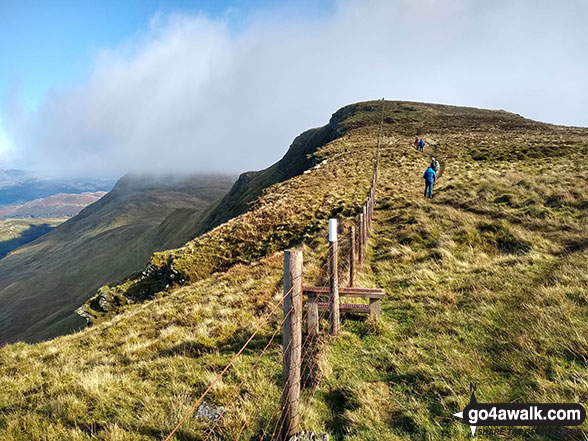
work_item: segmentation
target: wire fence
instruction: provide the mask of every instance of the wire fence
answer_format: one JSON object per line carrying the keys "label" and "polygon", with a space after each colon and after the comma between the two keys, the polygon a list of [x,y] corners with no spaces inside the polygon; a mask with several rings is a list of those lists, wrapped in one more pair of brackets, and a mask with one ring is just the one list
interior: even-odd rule
{"label": "wire fence", "polygon": [[[284,331],[282,337],[282,345],[284,357],[292,351],[296,351],[300,354],[296,362],[287,366],[288,372],[282,371],[282,400],[276,403],[268,417],[263,429],[259,431],[257,439],[261,441],[286,440],[296,428],[290,427],[299,422],[300,415],[290,415],[289,410],[292,403],[283,397],[293,387],[304,390],[311,382],[310,400],[314,397],[320,373],[316,361],[316,354],[322,338],[320,333],[307,329],[304,338],[294,345],[292,337],[285,341]],[[292,324],[302,332],[303,324],[309,320],[314,311],[306,301],[306,307],[302,309],[302,273],[293,280],[288,280],[292,285],[289,289],[285,286],[282,298],[266,313],[250,336],[228,363],[201,394],[163,441],[170,441],[189,417],[194,413],[227,372],[242,355],[245,350],[261,330],[269,325],[281,306],[283,307],[283,316],[276,328],[248,371],[237,386],[239,391],[259,368],[261,361],[268,353],[280,331],[288,324]],[[341,259],[339,264],[332,265],[333,254],[337,263],[337,242],[330,241],[327,251],[329,257],[319,269],[319,274],[329,274],[328,280],[332,280],[332,271],[338,272],[342,268],[342,280],[353,282],[355,272],[364,259],[374,211],[380,156],[380,150],[384,111],[384,101],[382,105],[377,145],[371,184],[367,197],[357,217],[345,232],[350,241],[341,248]],[[323,298],[329,306],[336,302],[335,308],[339,309],[338,286],[329,288],[329,293],[317,294],[316,299],[320,307],[314,320],[320,324],[331,309],[318,301]],[[239,425],[233,440],[238,441],[246,432],[248,424],[259,422],[264,409],[260,404],[255,415]],[[228,412],[222,412],[206,432],[205,441],[213,440],[227,416]],[[276,373],[271,373],[269,382],[274,382]],[[299,372],[296,377],[289,374],[295,371]],[[291,307],[285,309],[284,305],[292,303]],[[286,369],[286,360],[282,365]],[[320,308],[322,312],[318,315]]]}

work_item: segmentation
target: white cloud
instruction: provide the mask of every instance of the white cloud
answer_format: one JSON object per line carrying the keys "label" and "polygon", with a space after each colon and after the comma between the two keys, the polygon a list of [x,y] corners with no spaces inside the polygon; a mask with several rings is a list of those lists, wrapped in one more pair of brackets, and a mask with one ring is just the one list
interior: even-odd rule
{"label": "white cloud", "polygon": [[12,151],[10,142],[8,138],[4,132],[2,126],[2,122],[0,118],[0,168],[10,166],[10,155]]}
{"label": "white cloud", "polygon": [[35,114],[4,113],[12,140],[23,160],[61,173],[118,174],[133,170],[190,171],[242,171],[265,167],[281,157],[294,136],[309,127],[325,124],[331,113],[344,104],[373,98],[402,99],[505,109],[544,121],[588,126],[586,111],[588,100],[587,63],[588,33],[584,32],[588,11],[585,0],[544,1],[538,0],[498,0],[493,2],[470,0],[360,0],[339,2],[333,14],[319,19],[288,18],[283,13],[253,15],[245,28],[235,33],[223,19],[212,20],[204,16],[156,16],[146,31],[118,48],[103,51],[97,58],[92,75],[85,83],[60,92],[53,92]]}

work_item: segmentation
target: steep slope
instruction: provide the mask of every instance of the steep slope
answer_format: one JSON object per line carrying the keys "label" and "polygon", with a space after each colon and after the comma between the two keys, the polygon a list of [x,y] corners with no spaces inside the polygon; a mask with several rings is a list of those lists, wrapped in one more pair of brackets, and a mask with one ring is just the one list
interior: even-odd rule
{"label": "steep slope", "polygon": [[[216,226],[245,213],[262,193],[272,185],[298,175],[319,163],[320,155],[315,155],[317,150],[334,140],[344,135],[349,126],[348,116],[353,113],[353,107],[345,107],[336,112],[325,126],[309,130],[296,137],[281,160],[266,169],[260,171],[243,173],[224,198],[203,212],[194,212],[189,209],[177,212],[153,231],[153,241],[159,243],[185,231],[196,231],[199,236]],[[224,227],[221,239],[216,235],[204,237],[202,241],[209,244],[214,249],[218,248],[217,240],[229,242],[228,246],[221,246],[222,252],[208,252],[208,245],[202,246],[196,256],[190,256],[187,260],[188,265],[198,260],[199,274],[188,274],[190,270],[182,271],[182,264],[177,261],[173,268],[165,264],[169,259],[169,253],[154,256],[144,274],[119,286],[105,286],[77,312],[91,322],[98,316],[116,314],[119,308],[129,303],[152,298],[157,292],[171,284],[191,278],[195,280],[208,275],[214,271],[228,268],[235,263],[266,255],[272,250],[276,250],[285,243],[298,240],[297,233],[293,232],[288,240],[289,232],[283,231],[269,237],[271,243],[261,245],[256,242],[258,236],[254,234],[237,246],[249,248],[247,251],[234,253],[233,245],[244,237],[241,235],[231,237],[231,227]],[[272,211],[268,216],[274,220],[282,214]],[[190,248],[194,243],[186,245]],[[317,226],[305,227],[312,229]]]}
{"label": "steep slope", "polygon": [[[403,102],[387,102],[374,232],[366,261],[360,271],[360,283],[387,288],[381,323],[345,319],[340,337],[322,342],[319,358],[319,383],[302,394],[303,429],[331,433],[336,440],[467,439],[470,429],[451,416],[469,402],[468,382],[478,382],[478,400],[486,402],[577,402],[588,393],[588,278],[588,237],[584,226],[588,217],[588,198],[582,166],[588,158],[588,130],[537,123],[505,112]],[[369,189],[379,121],[378,101],[347,106],[340,124],[346,134],[321,148],[313,155],[322,167],[267,188],[249,211],[179,248],[154,254],[146,277],[104,290],[123,299],[144,283],[152,287],[154,300],[125,306],[97,317],[95,325],[80,332],[36,345],[15,344],[0,350],[0,436],[6,439],[156,440],[167,434],[229,361],[270,309],[278,305],[282,270],[280,249],[303,243],[306,284],[324,282],[326,221],[332,215],[344,222],[356,215]],[[226,415],[217,426],[196,418],[188,418],[175,439],[204,439],[212,428],[214,439],[260,439],[280,400],[281,346],[270,338],[282,320],[279,315],[269,323],[207,397],[207,402],[225,407]],[[433,201],[422,198],[422,174],[430,158],[413,150],[412,141],[418,131],[444,167]],[[509,439],[583,439],[587,424],[575,430],[524,433]],[[269,352],[253,370],[259,352],[268,344]]]}
{"label": "steep slope", "polygon": [[209,213],[201,224],[201,233],[209,230],[247,211],[249,204],[261,195],[262,190],[276,183],[281,182],[300,174],[316,163],[313,155],[317,149],[343,135],[339,122],[342,117],[342,112],[338,112],[333,115],[328,124],[320,128],[311,129],[301,134],[295,139],[282,159],[267,169],[256,172],[246,172],[241,175],[231,190],[211,213]]}
{"label": "steep slope", "polygon": [[85,322],[73,311],[96,291],[98,287],[107,282],[120,279],[142,269],[153,251],[180,245],[194,236],[188,232],[172,236],[167,241],[157,242],[151,232],[178,209],[204,210],[211,203],[225,194],[233,180],[225,176],[203,176],[186,178],[126,177],[120,180],[111,192],[45,236],[18,250],[0,261],[0,342],[13,341],[21,339],[34,340],[45,338],[83,326]]}
{"label": "steep slope", "polygon": [[[300,174],[316,164],[316,159],[313,155],[319,148],[343,134],[338,123],[342,112],[336,112],[326,126],[308,130],[295,138],[282,159],[266,169],[258,171],[249,171],[241,174],[230,190],[221,200],[210,206],[205,211],[186,208],[175,212],[152,233],[153,240],[162,244],[168,244],[171,238],[175,236],[192,238],[207,232],[213,228],[245,212],[250,208],[250,204],[256,200],[266,188]],[[185,243],[175,239],[176,243],[181,244]]]}

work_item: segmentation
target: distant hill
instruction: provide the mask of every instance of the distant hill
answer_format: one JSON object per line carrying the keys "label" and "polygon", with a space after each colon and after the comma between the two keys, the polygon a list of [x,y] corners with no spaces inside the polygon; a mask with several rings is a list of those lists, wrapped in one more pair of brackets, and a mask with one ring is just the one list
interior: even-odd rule
{"label": "distant hill", "polygon": [[41,176],[29,171],[23,170],[7,169],[9,170],[0,170],[0,206],[16,204],[20,204],[37,199],[44,198],[61,193],[70,194],[77,194],[87,192],[107,191],[111,190],[115,182],[113,179],[71,178],[67,179],[47,177]]}
{"label": "distant hill", "polygon": [[[105,283],[120,279],[144,268],[149,257],[154,251],[179,246],[194,237],[194,232],[182,227],[183,217],[177,215],[190,211],[193,215],[201,212],[226,193],[234,181],[233,176],[214,176],[182,177],[126,176],[119,181],[111,192],[83,210],[77,215],[37,240],[15,251],[0,261],[0,342],[20,340],[36,340],[67,332],[85,325],[85,321],[75,314],[74,310],[95,293],[96,289]],[[156,233],[162,223],[172,230],[164,238]]]}
{"label": "distant hill", "polygon": [[20,204],[0,206],[0,218],[34,218],[38,219],[43,218],[70,218],[78,214],[85,207],[95,202],[106,194],[105,190],[96,192],[86,192],[78,194],[69,194],[61,193],[44,198],[42,198]]}

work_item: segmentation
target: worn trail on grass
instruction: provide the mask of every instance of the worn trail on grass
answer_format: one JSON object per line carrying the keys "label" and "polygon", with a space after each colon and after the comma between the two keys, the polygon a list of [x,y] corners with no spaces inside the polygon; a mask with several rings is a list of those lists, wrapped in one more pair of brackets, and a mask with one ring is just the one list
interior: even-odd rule
{"label": "worn trail on grass", "polygon": [[[382,323],[345,321],[341,335],[328,353],[330,370],[320,389],[325,401],[332,403],[327,427],[337,439],[354,440],[369,439],[370,434],[379,433],[378,439],[467,439],[469,429],[450,416],[467,405],[469,382],[479,383],[478,399],[487,402],[577,402],[588,389],[587,360],[588,303],[586,299],[586,248],[581,239],[571,240],[576,246],[565,246],[579,231],[570,226],[570,236],[566,238],[537,229],[537,218],[509,213],[520,221],[515,226],[503,220],[504,208],[487,197],[481,188],[494,185],[498,192],[500,179],[486,181],[487,166],[452,157],[451,174],[438,184],[436,199],[430,200],[421,197],[422,167],[427,165],[427,157],[401,143],[390,143],[383,152],[374,227],[366,262],[357,283],[385,288],[389,295],[383,305]],[[456,208],[455,203],[464,187],[469,187],[483,209],[476,213]],[[523,163],[500,164],[514,173],[528,166]],[[534,439],[550,439],[564,434],[555,428],[547,437],[538,436]],[[559,258],[562,248],[573,251]]]}

